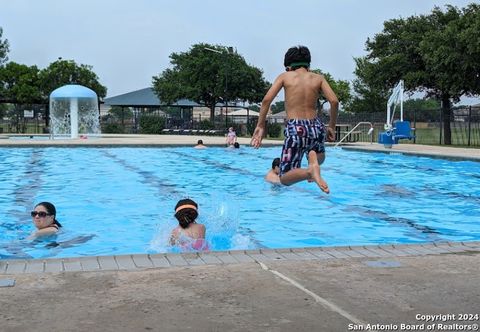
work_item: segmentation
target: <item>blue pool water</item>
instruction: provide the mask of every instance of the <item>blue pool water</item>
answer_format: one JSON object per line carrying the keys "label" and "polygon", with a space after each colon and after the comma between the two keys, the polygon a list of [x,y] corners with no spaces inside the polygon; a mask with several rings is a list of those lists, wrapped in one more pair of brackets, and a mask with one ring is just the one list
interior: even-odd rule
{"label": "blue pool water", "polygon": [[[386,243],[413,243],[437,241],[463,241],[480,240],[480,163],[469,161],[457,161],[391,154],[359,152],[327,148],[327,159],[321,171],[331,188],[331,195],[324,195],[315,184],[301,183],[286,188],[264,183],[263,177],[280,151],[280,147],[255,149],[245,147],[238,149],[211,148],[199,151],[190,147],[146,148],[79,148],[0,148],[0,258],[37,258],[168,252],[177,250],[168,246],[169,232],[178,224],[172,215],[174,207],[179,198],[190,197],[200,204],[199,221],[207,226],[207,239],[212,250],[375,244]],[[57,207],[57,218],[64,226],[57,235],[37,240],[28,239],[34,228],[29,216],[34,204],[44,200],[53,202]]]}

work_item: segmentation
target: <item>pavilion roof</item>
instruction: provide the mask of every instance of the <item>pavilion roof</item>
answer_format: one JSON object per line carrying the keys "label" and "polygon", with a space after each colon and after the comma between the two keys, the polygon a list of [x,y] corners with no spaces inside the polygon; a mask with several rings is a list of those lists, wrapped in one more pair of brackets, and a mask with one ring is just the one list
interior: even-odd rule
{"label": "pavilion roof", "polygon": [[162,103],[154,92],[152,88],[145,88],[142,89],[115,96],[104,99],[104,104],[111,106],[136,107],[153,107],[168,106],[191,107],[195,107],[202,106],[192,101],[185,99],[180,99],[174,103],[168,104]]}

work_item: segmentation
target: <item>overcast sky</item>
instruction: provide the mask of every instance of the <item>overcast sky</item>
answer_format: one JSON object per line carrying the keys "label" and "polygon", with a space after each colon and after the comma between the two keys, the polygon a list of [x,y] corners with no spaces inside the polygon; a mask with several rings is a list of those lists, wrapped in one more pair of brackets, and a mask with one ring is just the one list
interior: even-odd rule
{"label": "overcast sky", "polygon": [[[312,54],[312,67],[328,72],[336,79],[353,80],[354,58],[365,54],[364,47],[366,39],[381,31],[385,20],[413,15],[430,13],[434,6],[444,7],[448,3],[462,8],[473,1],[451,0],[362,0],[240,0],[236,1],[218,0],[20,0],[0,0],[0,25],[3,29],[3,39],[8,39],[10,44],[9,60],[28,65],[36,65],[42,69],[60,57],[91,66],[103,85],[108,89],[107,98],[151,86],[152,76],[157,75],[170,66],[169,57],[170,53],[188,51],[191,45],[202,42],[232,46],[251,64],[263,70],[265,78],[271,82],[283,69],[283,55],[290,46],[302,44],[309,47]],[[478,103],[478,99],[470,102]]]}

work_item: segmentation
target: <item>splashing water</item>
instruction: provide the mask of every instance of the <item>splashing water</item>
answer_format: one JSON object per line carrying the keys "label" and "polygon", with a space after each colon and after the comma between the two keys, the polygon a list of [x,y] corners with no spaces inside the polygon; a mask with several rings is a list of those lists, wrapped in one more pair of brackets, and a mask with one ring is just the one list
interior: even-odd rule
{"label": "splashing water", "polygon": [[95,136],[101,134],[99,121],[98,100],[97,96],[94,91],[79,85],[67,85],[53,91],[50,97],[50,118],[51,132],[54,137],[66,137],[77,138],[78,134]]}
{"label": "splashing water", "polygon": [[[206,225],[206,242],[212,247],[225,247],[234,249],[252,249],[256,247],[255,243],[248,234],[243,234],[240,225],[239,213],[238,206],[234,203],[234,197],[227,194],[215,194],[208,200],[204,201],[198,200],[200,214],[196,222]],[[170,220],[164,221],[159,226],[158,231],[154,236],[150,243],[149,248],[149,252],[173,252],[196,251],[195,249],[186,247],[182,248],[172,247],[169,242],[170,234],[171,230],[178,226],[178,222],[172,217]]]}

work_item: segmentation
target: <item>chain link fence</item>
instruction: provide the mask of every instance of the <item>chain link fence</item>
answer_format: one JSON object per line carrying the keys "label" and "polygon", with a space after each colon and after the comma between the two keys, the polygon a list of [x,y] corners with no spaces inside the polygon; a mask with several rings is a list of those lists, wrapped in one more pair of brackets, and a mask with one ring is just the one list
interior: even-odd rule
{"label": "chain link fence", "polygon": [[[434,145],[443,145],[445,136],[444,131],[443,118],[441,109],[435,109],[431,110],[410,110],[404,111],[404,120],[410,121],[411,125],[415,129],[414,133],[416,137],[413,141],[404,140],[402,143]],[[480,147],[480,107],[474,107],[470,106],[465,108],[453,109],[450,125],[451,131],[451,144],[455,146],[463,146]],[[356,139],[363,142],[377,142],[379,133],[385,131],[384,127],[386,120],[386,114],[382,112],[380,113],[374,113],[354,114],[340,113],[337,120],[337,124],[346,128],[351,129],[360,122],[371,122],[375,130],[372,135],[367,135],[369,126],[360,126]],[[328,118],[322,119],[328,124]],[[345,134],[347,130],[345,129],[341,134]]]}
{"label": "chain link fence", "polygon": [[[212,123],[208,117],[194,117],[191,110],[173,116],[161,110],[155,110],[144,112],[133,111],[127,108],[123,113],[113,116],[109,114],[100,118],[103,133],[143,133],[147,117],[156,121],[155,126],[149,126],[156,131],[147,133],[189,134],[202,132],[211,135],[225,135],[230,127],[234,127],[238,135],[248,136],[252,134],[258,118],[254,116],[217,115]],[[46,105],[6,105],[0,111],[0,134],[44,134],[49,132],[46,119]],[[401,143],[411,144],[444,145],[444,136],[442,109],[434,109],[430,110],[404,110],[404,120],[409,120],[415,131],[416,140],[410,141],[405,140]],[[455,146],[463,146],[480,147],[480,107],[470,107],[453,109],[450,125],[451,131],[451,143]],[[370,113],[352,114],[340,112],[337,121],[339,128],[337,140],[341,139],[347,132],[360,122],[371,122],[375,130],[372,135],[368,135],[369,126],[360,126],[350,140],[365,142],[377,142],[379,133],[383,132],[386,119],[386,113]],[[270,137],[282,136],[283,123],[277,119],[274,121],[268,120],[267,132]],[[322,120],[328,124],[328,118],[322,114]]]}

